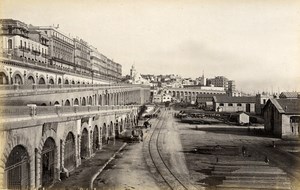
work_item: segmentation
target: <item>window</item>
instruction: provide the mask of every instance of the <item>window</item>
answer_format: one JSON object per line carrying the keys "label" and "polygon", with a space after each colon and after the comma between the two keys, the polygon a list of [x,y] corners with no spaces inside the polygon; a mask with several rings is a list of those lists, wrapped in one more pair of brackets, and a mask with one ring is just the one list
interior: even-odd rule
{"label": "window", "polygon": [[231,103],[229,103],[228,106],[233,106],[233,104]]}
{"label": "window", "polygon": [[224,106],[224,103],[220,103],[220,106]]}
{"label": "window", "polygon": [[8,39],[8,49],[12,49],[12,39]]}
{"label": "window", "polygon": [[238,103],[237,106],[242,106],[241,103]]}

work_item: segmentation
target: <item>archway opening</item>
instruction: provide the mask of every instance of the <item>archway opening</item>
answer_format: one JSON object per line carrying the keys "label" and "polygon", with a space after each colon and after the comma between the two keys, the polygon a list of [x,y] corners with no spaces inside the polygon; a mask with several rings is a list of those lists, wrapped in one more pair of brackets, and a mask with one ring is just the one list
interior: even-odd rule
{"label": "archway opening", "polygon": [[12,150],[8,157],[7,161],[5,165],[5,175],[7,187],[7,189],[29,189],[30,179],[30,163],[28,153],[25,148],[21,145],[16,145]]}
{"label": "archway opening", "polygon": [[62,83],[61,78],[58,78],[58,84],[61,84]]}
{"label": "archway opening", "polygon": [[65,84],[69,84],[69,82],[66,78],[65,83]]}
{"label": "archway opening", "polygon": [[88,157],[88,146],[89,148],[88,141],[88,132],[86,128],[85,128],[82,133],[81,140],[81,158],[84,159]]}
{"label": "archway opening", "polygon": [[94,128],[93,135],[93,152],[96,152],[99,148],[99,133],[97,124]]}
{"label": "archway opening", "polygon": [[86,100],[84,96],[82,99],[82,106],[86,106]]}
{"label": "archway opening", "polygon": [[89,100],[89,104],[87,105],[92,105],[92,97],[90,95]]}
{"label": "archway opening", "polygon": [[75,140],[74,135],[70,132],[69,132],[66,138],[64,150],[64,167],[69,171],[71,171],[75,169],[76,165],[76,155],[75,144]]}
{"label": "archway opening", "polygon": [[0,72],[0,85],[4,85],[9,84],[8,77],[9,76],[5,76],[7,75],[3,72]]}
{"label": "archway opening", "polygon": [[70,106],[71,105],[69,100],[67,99],[65,102],[65,106]]}
{"label": "archway opening", "polygon": [[114,128],[113,123],[111,120],[109,127],[109,137],[113,136]]}
{"label": "archway opening", "polygon": [[23,84],[22,79],[22,77],[18,74],[16,74],[14,78],[14,84],[20,84],[18,85]]}
{"label": "archway opening", "polygon": [[55,142],[50,136],[45,142],[42,151],[42,156],[41,154],[42,162],[41,160],[42,170],[41,174],[42,176],[42,187],[46,187],[51,185],[54,181],[54,177],[55,161],[55,151],[56,149]]}
{"label": "archway opening", "polygon": [[74,100],[74,105],[79,105],[79,102],[77,98]]}
{"label": "archway opening", "polygon": [[45,82],[44,78],[41,77],[39,80],[39,84],[45,84]]}
{"label": "archway opening", "polygon": [[116,120],[115,127],[115,135],[118,139],[120,133],[119,128],[118,120],[117,122]]}
{"label": "archway opening", "polygon": [[102,106],[102,95],[99,95],[98,105]]}
{"label": "archway opening", "polygon": [[30,85],[35,84],[35,82],[34,77],[30,76],[29,76],[27,81],[27,85],[28,84]]}
{"label": "archway opening", "polygon": [[106,124],[104,122],[102,130],[102,144],[104,144],[106,142],[107,130]]}
{"label": "archway opening", "polygon": [[49,84],[54,84],[54,80],[52,78],[49,80]]}

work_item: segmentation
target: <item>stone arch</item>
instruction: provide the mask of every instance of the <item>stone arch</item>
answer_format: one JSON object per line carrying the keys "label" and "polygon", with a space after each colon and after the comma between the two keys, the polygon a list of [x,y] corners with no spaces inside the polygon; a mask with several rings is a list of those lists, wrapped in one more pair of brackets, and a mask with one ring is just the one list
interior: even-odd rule
{"label": "stone arch", "polygon": [[99,150],[100,146],[100,137],[99,139],[100,135],[100,131],[97,125],[95,125],[93,131],[93,139],[92,148],[93,152],[97,152],[95,151]]}
{"label": "stone arch", "polygon": [[106,123],[103,123],[102,132],[102,143],[106,142],[107,134],[107,127]]}
{"label": "stone arch", "polygon": [[113,121],[111,121],[109,126],[108,129],[109,135],[108,136],[110,137],[114,135],[114,125]]}
{"label": "stone arch", "polygon": [[121,118],[120,125],[119,124],[120,129],[120,133],[122,133],[124,129],[124,122],[123,118]]}
{"label": "stone arch", "polygon": [[[19,145],[23,146],[27,152],[29,157],[30,167],[29,165],[29,170],[32,171],[34,170],[34,164],[32,164],[34,159],[34,151],[32,146],[30,143],[30,142],[26,136],[22,135],[14,135],[11,140],[10,139],[4,148],[4,149],[1,160],[0,161],[0,166],[4,169],[7,162],[10,154],[15,147]],[[29,177],[29,181],[30,187],[34,187],[35,176],[31,173]],[[0,172],[0,181],[2,181],[1,185],[2,184],[6,184],[4,182],[4,173]]]}
{"label": "stone arch", "polygon": [[93,101],[91,96],[90,96],[88,101],[88,105],[93,105]]}
{"label": "stone arch", "polygon": [[58,79],[58,84],[62,84],[62,80],[60,76]]}
{"label": "stone arch", "polygon": [[23,76],[20,71],[15,71],[13,74],[12,78],[13,80],[13,84],[23,84],[24,79]]}
{"label": "stone arch", "polygon": [[[37,164],[37,169],[41,172],[37,172],[41,174],[42,174],[42,155],[43,157],[42,153],[45,142],[50,138],[54,141],[55,145],[54,158],[54,180],[59,179],[60,168],[60,164],[59,160],[60,156],[59,145],[59,140],[55,131],[51,129],[44,132],[37,149],[38,154],[36,155],[38,156],[36,166]],[[42,184],[42,181],[41,176],[43,175],[36,175],[38,183],[41,187]]]}
{"label": "stone arch", "polygon": [[38,79],[38,84],[46,84],[46,81],[44,75],[41,74]]}
{"label": "stone arch", "polygon": [[51,76],[50,75],[48,83],[51,84],[55,84],[55,82],[53,81],[55,81],[53,77]]}
{"label": "stone arch", "polygon": [[64,82],[64,84],[69,84],[69,80],[66,78]]}
{"label": "stone arch", "polygon": [[35,84],[35,78],[33,74],[31,73],[30,72],[27,76],[27,84],[32,84],[30,85]]}
{"label": "stone arch", "polygon": [[54,105],[59,105],[61,104],[57,101],[55,101]]}
{"label": "stone arch", "polygon": [[75,84],[74,78],[71,83],[71,84]]}
{"label": "stone arch", "polygon": [[44,78],[42,77],[40,77],[38,81],[38,84],[46,84],[46,82]]}
{"label": "stone arch", "polygon": [[79,105],[79,101],[78,98],[75,98],[74,103],[74,105]]}
{"label": "stone arch", "polygon": [[[81,134],[80,153],[80,157],[83,159],[87,158],[88,157],[89,157],[89,131],[86,127],[82,127]],[[84,124],[82,125],[84,126]]]}
{"label": "stone arch", "polygon": [[3,69],[0,69],[0,84],[5,85],[5,84],[9,84],[9,76],[7,72]]}
{"label": "stone arch", "polygon": [[65,106],[70,106],[71,104],[69,100],[67,99],[65,102]]}
{"label": "stone arch", "polygon": [[81,104],[82,106],[86,106],[86,98],[84,97],[83,96]]}
{"label": "stone arch", "polygon": [[100,105],[101,107],[102,103],[102,95],[100,93],[98,100],[98,105]]}
{"label": "stone arch", "polygon": [[8,157],[5,165],[6,181],[6,187],[9,189],[29,189],[30,185],[30,166],[29,155],[25,147],[21,145],[18,145],[13,148]]}
{"label": "stone arch", "polygon": [[63,167],[65,168],[69,171],[73,171],[75,168],[77,164],[76,154],[77,150],[76,135],[70,130],[66,130],[63,136],[62,148],[63,152],[63,161],[62,159]]}
{"label": "stone arch", "polygon": [[120,134],[119,125],[119,123],[117,119],[114,125],[115,135],[117,138],[118,138]]}

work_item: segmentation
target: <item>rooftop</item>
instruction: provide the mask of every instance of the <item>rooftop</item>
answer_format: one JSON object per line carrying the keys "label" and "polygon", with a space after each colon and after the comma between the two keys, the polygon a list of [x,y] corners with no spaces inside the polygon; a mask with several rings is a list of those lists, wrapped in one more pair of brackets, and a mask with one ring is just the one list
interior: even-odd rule
{"label": "rooftop", "polygon": [[292,114],[300,114],[300,99],[270,99],[270,100],[275,106],[279,112],[279,113]]}
{"label": "rooftop", "polygon": [[279,97],[282,98],[298,98],[300,93],[298,92],[282,92]]}
{"label": "rooftop", "polygon": [[223,96],[214,96],[214,100],[215,102],[228,103],[256,103],[256,98],[255,96],[245,97],[239,97]]}

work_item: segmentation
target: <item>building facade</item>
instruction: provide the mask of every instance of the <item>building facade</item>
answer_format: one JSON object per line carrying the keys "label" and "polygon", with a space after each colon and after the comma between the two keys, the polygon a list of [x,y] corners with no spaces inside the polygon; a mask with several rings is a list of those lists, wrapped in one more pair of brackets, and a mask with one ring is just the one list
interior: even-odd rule
{"label": "building facade", "polygon": [[[29,83],[34,84],[104,84],[116,82],[120,82],[122,78],[122,66],[110,59],[102,55],[99,60],[95,61],[96,55],[91,53],[91,49],[89,44],[83,40],[78,38],[73,38],[60,32],[57,27],[51,26],[36,26],[28,25],[20,21],[11,19],[1,19],[0,44],[1,57],[6,60],[5,65],[0,74],[0,80],[1,84],[18,84],[20,85]],[[17,62],[20,73],[15,73],[15,68]],[[9,60],[14,60],[14,65],[7,65]]]}
{"label": "building facade", "polygon": [[300,136],[300,99],[269,99],[263,109],[263,113],[265,122],[264,126],[265,130],[266,131],[278,137],[285,138],[299,138]]}
{"label": "building facade", "polygon": [[255,111],[256,97],[239,97],[221,96],[214,96],[213,99],[213,103],[214,111],[219,112],[240,112],[238,111],[250,113],[255,113]]}

